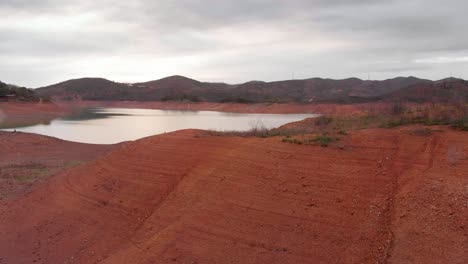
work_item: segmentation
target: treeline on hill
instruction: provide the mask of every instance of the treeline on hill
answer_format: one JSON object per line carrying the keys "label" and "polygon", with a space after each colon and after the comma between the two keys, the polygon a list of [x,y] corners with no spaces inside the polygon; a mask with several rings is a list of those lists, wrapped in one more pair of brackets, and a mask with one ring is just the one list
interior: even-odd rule
{"label": "treeline on hill", "polygon": [[7,100],[7,99],[13,101],[39,101],[40,99],[37,95],[33,89],[28,89],[28,88],[11,85],[0,82],[0,99]]}
{"label": "treeline on hill", "polygon": [[357,78],[351,78],[339,80],[317,78],[271,82],[253,81],[241,84],[233,84],[202,82],[181,76],[173,76],[149,82],[128,84],[119,83],[100,78],[85,78],[71,80],[45,87],[36,90],[39,95],[59,100],[114,100],[147,101],[225,102],[248,103],[341,103],[360,103],[382,101],[401,101],[421,103],[426,102],[440,102],[447,103],[455,101],[468,101],[468,82],[460,79],[450,78],[438,81],[433,81],[409,77],[401,77],[379,81],[362,80]]}

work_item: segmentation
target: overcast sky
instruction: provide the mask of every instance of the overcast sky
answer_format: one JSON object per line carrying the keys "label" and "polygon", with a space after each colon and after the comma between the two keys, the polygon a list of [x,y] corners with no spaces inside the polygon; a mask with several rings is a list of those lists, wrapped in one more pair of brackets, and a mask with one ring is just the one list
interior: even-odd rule
{"label": "overcast sky", "polygon": [[253,80],[274,80],[317,77],[340,78],[352,77],[378,79],[412,75],[423,78],[440,79],[451,75],[468,79],[468,0],[285,0],[281,1],[251,0],[226,1],[222,0],[151,0],[129,1],[102,0],[98,1],[30,0],[0,0],[0,81],[31,87],[38,87],[78,77],[102,77],[121,82],[147,81],[177,74],[205,81],[221,81],[237,83]]}

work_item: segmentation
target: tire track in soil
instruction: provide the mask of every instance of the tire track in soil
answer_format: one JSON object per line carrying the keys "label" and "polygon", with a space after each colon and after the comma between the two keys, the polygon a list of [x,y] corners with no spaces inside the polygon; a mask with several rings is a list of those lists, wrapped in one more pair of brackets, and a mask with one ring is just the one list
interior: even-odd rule
{"label": "tire track in soil", "polygon": [[[393,178],[391,189],[384,212],[384,228],[386,235],[384,246],[382,250],[382,256],[378,263],[387,264],[391,256],[394,246],[395,235],[393,231],[394,227],[393,223],[395,218],[395,202],[401,186],[400,179],[403,174],[407,171],[410,170],[414,163],[418,158],[417,152],[410,155],[414,158],[408,160],[399,156],[405,156],[410,154],[406,152],[400,155],[401,150],[401,146],[404,142],[399,135],[393,142],[397,146],[395,151],[391,155],[389,167],[392,172],[391,175]],[[434,160],[434,153],[439,141],[438,135],[431,135],[426,141],[423,155],[426,156],[427,162],[426,168],[424,171],[430,170],[433,166]],[[401,159],[405,160],[401,169],[396,169],[396,163]]]}

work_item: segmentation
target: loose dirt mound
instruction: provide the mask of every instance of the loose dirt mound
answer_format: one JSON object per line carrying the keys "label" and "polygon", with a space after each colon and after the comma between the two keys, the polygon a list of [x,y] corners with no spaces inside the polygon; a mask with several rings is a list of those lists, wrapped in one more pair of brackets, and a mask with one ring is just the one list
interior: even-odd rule
{"label": "loose dirt mound", "polygon": [[353,132],[342,140],[344,148],[305,146],[284,143],[278,138],[245,138],[208,136],[200,131],[187,130],[148,138],[127,144],[101,159],[57,175],[31,193],[9,205],[0,214],[0,263],[283,263],[468,263],[467,234],[468,138],[466,134],[452,131],[438,132],[424,136],[415,135],[406,129],[396,130],[375,129]]}

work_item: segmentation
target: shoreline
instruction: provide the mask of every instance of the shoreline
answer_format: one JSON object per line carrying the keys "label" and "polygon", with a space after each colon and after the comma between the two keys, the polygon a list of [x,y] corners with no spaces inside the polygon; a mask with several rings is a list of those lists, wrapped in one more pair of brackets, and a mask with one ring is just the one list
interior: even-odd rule
{"label": "shoreline", "polygon": [[[168,110],[193,111],[210,111],[253,114],[320,114],[350,116],[363,114],[369,108],[369,104],[351,105],[327,104],[252,104],[226,103],[213,103],[205,102],[195,103],[173,102],[149,102],[127,101],[59,101],[50,103],[14,102],[0,103],[0,129],[4,129],[29,126],[40,124],[46,124],[55,119],[69,115],[82,108],[93,107],[136,108],[141,109]],[[383,107],[376,104],[371,107]]]}
{"label": "shoreline", "polygon": [[155,101],[150,102],[130,101],[84,101],[66,102],[63,101],[59,102],[54,102],[58,105],[65,108],[72,107],[106,107],[129,108],[168,110],[212,111],[239,113],[264,114],[306,114],[310,113],[315,114],[326,114],[349,115],[360,114],[371,105],[375,107],[381,107],[383,103],[361,104],[320,104],[310,103],[306,104],[290,103],[255,103],[251,104],[233,103],[198,102],[159,102]]}

